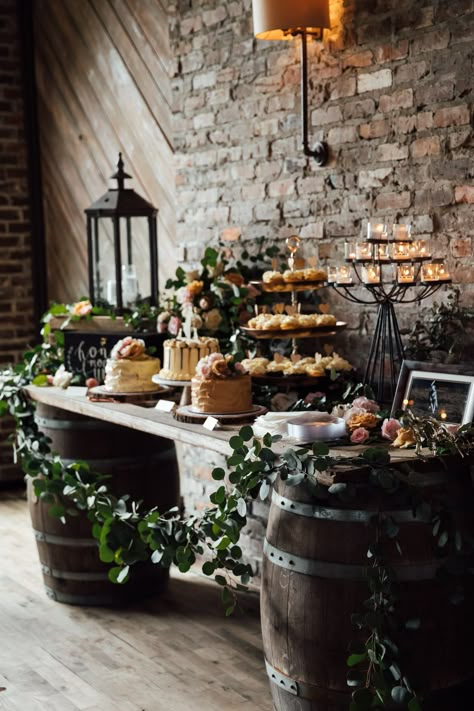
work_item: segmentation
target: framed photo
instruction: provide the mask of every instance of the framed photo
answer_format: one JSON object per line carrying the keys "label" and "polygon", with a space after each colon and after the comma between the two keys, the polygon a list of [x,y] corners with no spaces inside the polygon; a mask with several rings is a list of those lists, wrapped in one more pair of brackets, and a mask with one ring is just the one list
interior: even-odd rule
{"label": "framed photo", "polygon": [[447,423],[460,425],[472,422],[474,414],[474,367],[469,365],[462,365],[452,366],[414,361],[403,361],[392,407],[392,417],[397,411],[409,408],[416,416],[430,416]]}

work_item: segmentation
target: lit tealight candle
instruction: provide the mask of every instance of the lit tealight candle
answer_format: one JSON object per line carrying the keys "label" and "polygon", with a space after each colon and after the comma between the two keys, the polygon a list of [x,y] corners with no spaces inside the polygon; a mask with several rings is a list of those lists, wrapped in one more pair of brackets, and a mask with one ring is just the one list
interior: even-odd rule
{"label": "lit tealight candle", "polygon": [[360,242],[356,244],[356,258],[361,260],[372,259],[372,253],[373,245],[367,242]]}
{"label": "lit tealight candle", "polygon": [[371,264],[364,269],[363,276],[363,281],[367,284],[380,284],[380,266]]}
{"label": "lit tealight candle", "polygon": [[369,222],[367,226],[367,238],[370,240],[386,240],[388,237],[388,232],[387,225],[383,223],[377,223]]}
{"label": "lit tealight candle", "polygon": [[415,279],[415,267],[412,265],[399,265],[397,268],[397,279],[398,283],[413,283]]}
{"label": "lit tealight candle", "polygon": [[401,242],[403,243],[392,243],[392,258],[395,260],[405,260],[410,258],[410,253],[408,244]]}
{"label": "lit tealight candle", "polygon": [[327,279],[328,283],[333,283],[337,281],[338,270],[337,267],[333,266],[329,266],[327,269]]}
{"label": "lit tealight candle", "polygon": [[379,259],[381,261],[388,261],[390,258],[389,244],[379,244],[377,247],[375,257]]}
{"label": "lit tealight candle", "polygon": [[337,283],[352,283],[351,267],[345,266],[340,266],[337,270]]}
{"label": "lit tealight candle", "polygon": [[438,264],[432,263],[424,263],[421,268],[421,280],[426,282],[431,281],[438,281]]}
{"label": "lit tealight candle", "polygon": [[448,280],[450,279],[450,275],[448,269],[445,264],[442,262],[438,264],[437,277],[440,280]]}
{"label": "lit tealight candle", "polygon": [[356,247],[355,242],[345,242],[344,248],[345,254],[345,259],[349,261],[353,261],[356,257]]}
{"label": "lit tealight candle", "polygon": [[411,225],[399,224],[393,224],[393,239],[396,241],[411,241]]}

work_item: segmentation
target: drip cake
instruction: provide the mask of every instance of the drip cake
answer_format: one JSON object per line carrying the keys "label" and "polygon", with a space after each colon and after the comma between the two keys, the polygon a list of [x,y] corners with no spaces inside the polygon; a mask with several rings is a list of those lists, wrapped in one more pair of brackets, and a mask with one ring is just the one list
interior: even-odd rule
{"label": "drip cake", "polygon": [[196,373],[191,382],[191,407],[195,412],[210,414],[234,414],[248,412],[252,409],[251,379],[241,364],[234,362],[232,355],[225,356],[220,353],[214,353],[200,360],[196,369]]}
{"label": "drip cake", "polygon": [[201,359],[211,354],[219,351],[219,343],[217,339],[209,337],[200,337],[196,336],[195,338],[178,338],[166,340],[163,346],[164,351],[163,362],[163,367],[159,373],[159,377],[171,381],[190,381],[196,373],[196,367]]}
{"label": "drip cake", "polygon": [[152,381],[152,376],[158,373],[160,369],[160,359],[149,356],[145,353],[145,344],[143,340],[130,337],[126,337],[115,344],[106,363],[104,389],[112,393],[143,393],[155,391],[157,387]]}

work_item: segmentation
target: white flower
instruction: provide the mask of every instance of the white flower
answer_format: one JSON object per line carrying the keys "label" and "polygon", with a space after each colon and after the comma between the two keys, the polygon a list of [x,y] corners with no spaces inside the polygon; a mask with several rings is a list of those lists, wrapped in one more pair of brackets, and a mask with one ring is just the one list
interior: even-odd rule
{"label": "white flower", "polygon": [[56,372],[53,377],[52,386],[59,387],[65,389],[68,387],[74,375],[66,370],[64,365],[61,365]]}

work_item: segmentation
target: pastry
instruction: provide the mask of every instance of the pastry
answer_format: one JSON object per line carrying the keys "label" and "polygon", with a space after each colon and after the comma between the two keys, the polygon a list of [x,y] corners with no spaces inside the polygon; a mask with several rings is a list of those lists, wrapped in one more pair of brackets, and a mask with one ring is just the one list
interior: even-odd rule
{"label": "pastry", "polygon": [[305,277],[305,270],[286,270],[283,274],[283,278],[285,282],[293,282],[304,281]]}

